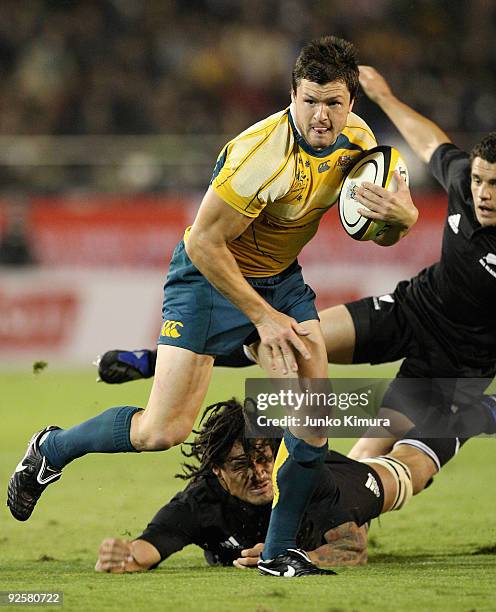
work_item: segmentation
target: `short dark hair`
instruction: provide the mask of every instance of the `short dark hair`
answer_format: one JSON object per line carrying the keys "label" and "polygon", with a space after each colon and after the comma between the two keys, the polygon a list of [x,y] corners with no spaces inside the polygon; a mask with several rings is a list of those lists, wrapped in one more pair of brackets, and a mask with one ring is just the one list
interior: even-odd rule
{"label": "short dark hair", "polygon": [[212,474],[213,468],[223,466],[235,442],[239,441],[247,457],[262,447],[270,446],[275,456],[280,441],[272,438],[261,438],[247,437],[244,408],[235,398],[208,406],[205,410],[200,421],[201,428],[193,432],[195,436],[194,441],[183,444],[181,451],[184,457],[193,459],[194,463],[182,462],[183,474],[176,474],[176,477],[195,482]]}
{"label": "short dark hair", "polygon": [[292,75],[292,86],[294,94],[302,78],[322,85],[334,81],[341,81],[347,85],[352,101],[357,94],[359,83],[359,77],[358,62],[355,49],[352,43],[335,36],[324,36],[309,43],[302,49],[296,61]]}
{"label": "short dark hair", "polygon": [[470,163],[472,164],[473,160],[477,157],[481,158],[489,163],[496,163],[496,132],[491,132],[480,141],[472,150],[470,156]]}

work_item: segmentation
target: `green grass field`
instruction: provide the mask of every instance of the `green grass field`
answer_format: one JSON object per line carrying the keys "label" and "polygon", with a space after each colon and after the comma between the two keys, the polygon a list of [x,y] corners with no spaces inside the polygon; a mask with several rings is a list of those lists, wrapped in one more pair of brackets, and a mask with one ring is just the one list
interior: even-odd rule
{"label": "green grass field", "polygon": [[[339,576],[287,581],[260,577],[255,571],[209,568],[204,563],[201,549],[189,547],[166,562],[157,570],[141,575],[104,575],[93,572],[99,542],[107,536],[132,537],[138,535],[152,515],[183,484],[172,477],[179,467],[179,452],[114,456],[92,455],[68,466],[61,481],[48,489],[29,522],[22,524],[13,520],[4,504],[0,511],[0,590],[63,590],[65,610],[91,610],[268,611],[421,611],[496,610],[496,448],[494,439],[479,439],[467,444],[458,457],[439,474],[434,485],[412,501],[405,510],[383,517],[372,524],[368,567],[338,569]],[[0,435],[0,479],[3,490],[32,433],[50,422],[66,427],[91,416],[112,405],[145,403],[150,382],[141,381],[118,387],[94,384],[94,371],[54,372],[49,368],[41,373],[0,373],[2,420]],[[245,372],[216,369],[208,402],[242,394]],[[333,447],[344,452],[350,448],[352,440],[337,440]],[[393,370],[381,369],[378,374],[389,375]]]}

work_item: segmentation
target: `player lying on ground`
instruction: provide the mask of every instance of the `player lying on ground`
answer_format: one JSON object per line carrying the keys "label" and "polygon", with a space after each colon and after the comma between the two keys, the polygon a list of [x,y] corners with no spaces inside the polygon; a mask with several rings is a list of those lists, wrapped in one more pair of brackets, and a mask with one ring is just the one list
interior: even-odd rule
{"label": "player lying on ground", "polygon": [[[212,405],[205,410],[201,429],[186,453],[185,474],[180,476],[191,481],[185,490],[179,493],[157,513],[143,533],[133,541],[110,538],[101,543],[96,571],[119,573],[150,569],[190,543],[201,547],[209,564],[243,568],[256,566],[266,537],[273,497],[272,471],[279,439],[247,439],[245,432],[245,417],[242,406],[233,400]],[[436,472],[456,452],[454,440],[438,440],[422,441],[429,454],[411,445],[407,440],[398,442],[388,456],[359,462],[332,451],[327,453],[324,465],[320,468],[318,483],[298,531],[297,544],[316,565],[363,565],[367,559],[366,523],[381,513],[403,507],[412,494],[419,492]]]}
{"label": "player lying on ground", "polygon": [[[187,229],[172,258],[164,291],[163,318],[153,385],[145,411],[136,406],[116,406],[85,422],[66,430],[51,426],[35,435],[9,484],[8,504],[15,519],[27,520],[45,487],[59,478],[62,470],[71,461],[89,453],[139,452],[165,450],[184,441],[190,434],[208,388],[215,355],[227,355],[256,334],[260,339],[259,362],[271,375],[301,377],[310,381],[327,377],[325,346],[314,302],[315,293],[305,284],[296,258],[303,247],[315,235],[322,215],[336,203],[343,176],[344,164],[377,143],[366,123],[351,112],[359,77],[354,46],[336,37],[324,37],[305,46],[296,61],[292,76],[291,106],[246,129],[226,145],[218,158],[210,185],[191,228]],[[323,573],[293,553],[298,524],[327,453],[327,439],[319,436],[300,439],[287,429],[280,451],[282,456],[279,495],[273,509],[260,572],[284,574],[290,567],[305,575]],[[390,228],[375,241],[386,247],[398,241],[416,221],[418,214],[405,183],[399,177],[399,189],[394,193],[376,189],[381,202],[370,204]],[[356,197],[365,206],[370,199],[362,188]],[[323,157],[328,165],[321,171]]]}
{"label": "player lying on ground", "polygon": [[[440,260],[410,280],[400,282],[393,293],[327,309],[319,313],[329,363],[383,363],[404,359],[398,375],[385,396],[383,405],[386,410],[404,414],[411,420],[430,411],[432,406],[441,404],[447,412],[454,405],[462,405],[470,418],[470,404],[479,404],[483,393],[496,373],[496,133],[489,134],[474,147],[470,155],[458,149],[438,126],[401,102],[394,96],[383,77],[370,67],[360,67],[360,82],[366,94],[384,110],[419,157],[429,164],[429,169],[448,193],[448,207]],[[135,353],[110,351],[100,361],[100,377],[108,382],[118,382],[153,375],[155,354],[152,350]],[[363,437],[349,453],[355,458],[372,456],[388,452],[397,436],[386,431],[382,437]],[[250,365],[250,360],[240,348],[233,356],[219,358],[218,365]],[[488,418],[496,414],[494,398],[487,400]],[[375,214],[375,204],[369,202],[371,214]],[[453,379],[449,383],[438,379]]]}

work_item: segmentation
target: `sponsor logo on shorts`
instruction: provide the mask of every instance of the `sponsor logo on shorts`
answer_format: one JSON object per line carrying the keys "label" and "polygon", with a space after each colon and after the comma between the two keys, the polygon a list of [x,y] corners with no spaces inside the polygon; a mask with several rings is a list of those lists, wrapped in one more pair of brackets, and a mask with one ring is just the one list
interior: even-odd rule
{"label": "sponsor logo on shorts", "polygon": [[369,472],[368,474],[368,478],[365,484],[365,487],[369,489],[376,497],[380,497],[380,490],[377,481],[373,475]]}
{"label": "sponsor logo on shorts", "polygon": [[493,276],[496,277],[496,254],[489,252],[486,256],[482,257],[479,262],[484,268],[488,272]]}
{"label": "sponsor logo on shorts", "polygon": [[167,320],[163,324],[160,335],[172,338],[180,338],[181,334],[178,329],[184,327],[183,323],[179,321]]}

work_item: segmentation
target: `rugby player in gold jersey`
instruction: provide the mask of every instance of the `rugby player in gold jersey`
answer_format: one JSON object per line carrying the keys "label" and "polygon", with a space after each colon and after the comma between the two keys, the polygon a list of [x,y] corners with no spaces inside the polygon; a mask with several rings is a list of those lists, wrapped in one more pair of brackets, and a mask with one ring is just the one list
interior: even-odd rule
{"label": "rugby player in gold jersey", "polygon": [[[163,323],[159,339],[154,382],[145,410],[135,406],[116,406],[88,421],[67,430],[51,426],[35,434],[9,485],[8,504],[15,519],[28,520],[43,489],[60,477],[62,469],[71,461],[90,452],[133,452],[165,450],[183,442],[190,433],[206,393],[215,356],[229,354],[236,347],[260,338],[259,363],[272,377],[298,377],[308,382],[327,378],[327,354],[311,288],[305,284],[296,256],[317,231],[321,216],[336,203],[345,167],[345,163],[377,143],[366,123],[352,112],[359,76],[355,50],[351,44],[335,37],[324,37],[305,46],[296,61],[292,77],[291,106],[246,129],[224,147],[216,163],[214,173],[192,227],[188,228],[173,254],[164,290]],[[309,432],[303,440],[287,430],[280,448],[274,472],[276,494],[260,570],[265,575],[294,576],[324,573],[296,549],[296,534],[302,514],[316,484],[317,474],[327,452],[327,439]],[[399,240],[417,220],[417,212],[404,181],[396,194],[379,189],[361,189],[357,198],[366,206],[373,195],[375,209],[391,227],[379,240],[386,246]]]}

